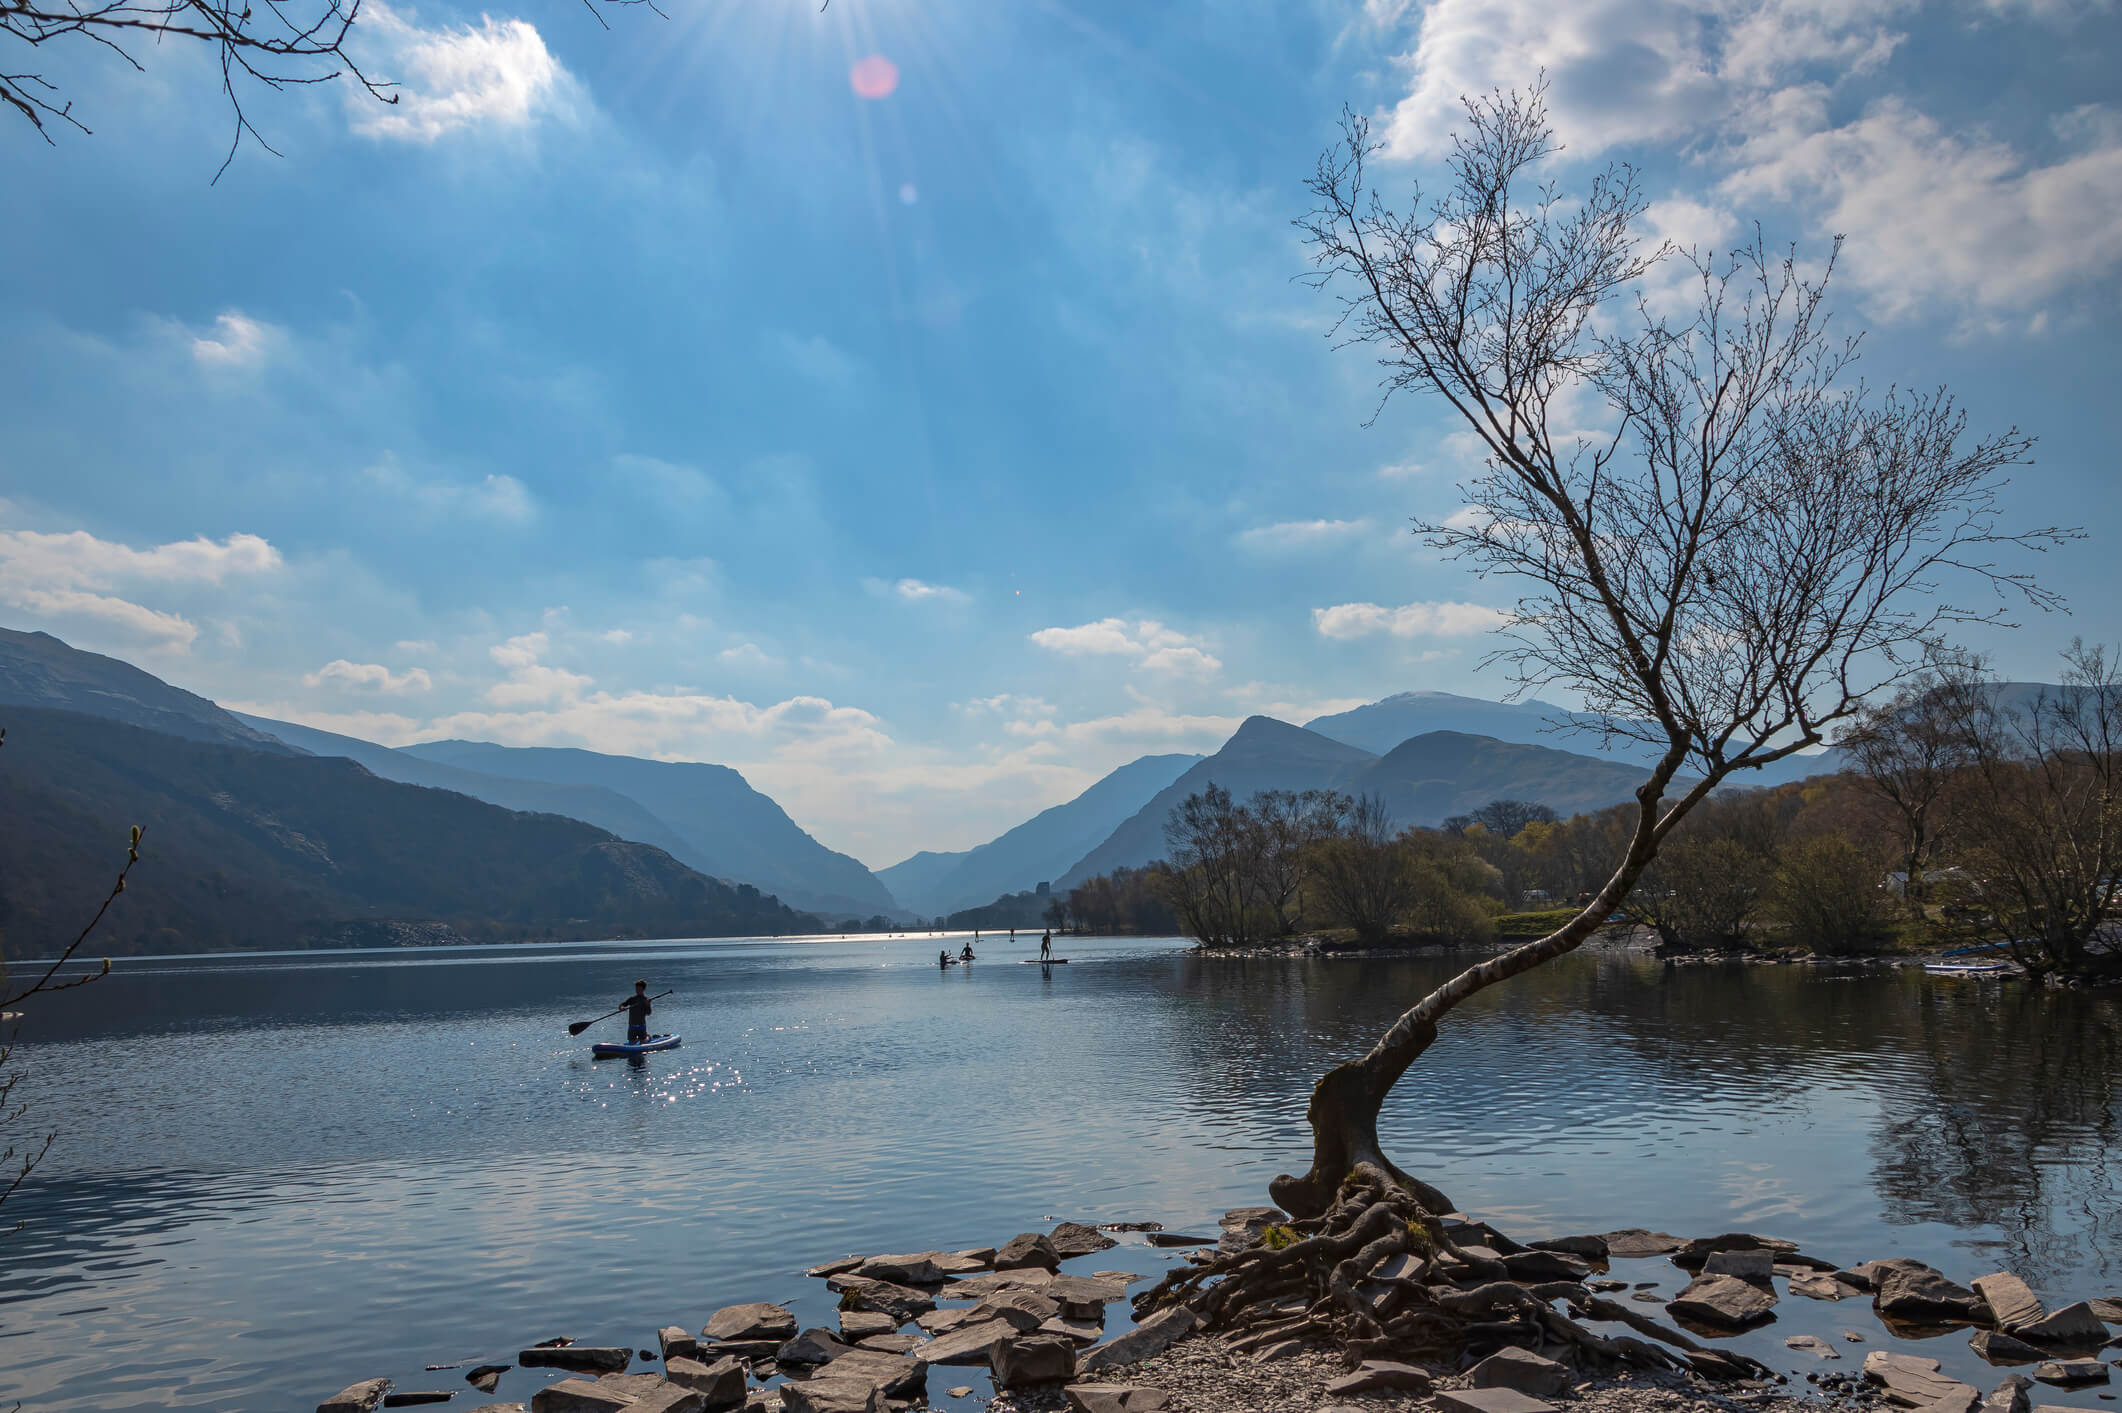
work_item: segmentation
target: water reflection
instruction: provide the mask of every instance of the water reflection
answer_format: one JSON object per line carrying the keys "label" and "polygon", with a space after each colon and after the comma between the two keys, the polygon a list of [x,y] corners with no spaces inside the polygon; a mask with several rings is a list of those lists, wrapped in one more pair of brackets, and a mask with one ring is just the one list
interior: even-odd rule
{"label": "water reflection", "polygon": [[[1263,1200],[1267,1178],[1305,1164],[1304,1098],[1322,1067],[1354,1054],[1460,959],[1207,959],[1170,944],[1076,941],[1069,968],[1016,967],[1009,951],[939,975],[930,943],[683,944],[138,965],[38,1021],[27,1097],[65,1131],[44,1180],[8,1212],[30,1226],[0,1249],[0,1394],[43,1409],[276,1408],[316,1401],[320,1350],[355,1351],[387,1372],[557,1333],[641,1340],[658,1324],[738,1299],[793,1299],[807,1323],[829,1322],[829,1298],[793,1273],[848,1250],[963,1245],[1068,1218],[1202,1223],[1224,1207]],[[2060,1293],[2089,1294],[2122,1276],[2113,1144],[2122,1047],[2114,1001],[1902,975],[1825,975],[1798,969],[1678,969],[1628,956],[1577,956],[1476,999],[1403,1083],[1385,1117],[1387,1143],[1461,1202],[1526,1237],[1640,1224],[1687,1232],[1767,1229],[1836,1259],[1911,1254],[1962,1276],[2005,1264]],[[678,988],[657,1013],[687,1037],[681,1050],[594,1065],[561,1026],[606,1008],[637,974]],[[611,1292],[679,1289],[676,1309]]]}

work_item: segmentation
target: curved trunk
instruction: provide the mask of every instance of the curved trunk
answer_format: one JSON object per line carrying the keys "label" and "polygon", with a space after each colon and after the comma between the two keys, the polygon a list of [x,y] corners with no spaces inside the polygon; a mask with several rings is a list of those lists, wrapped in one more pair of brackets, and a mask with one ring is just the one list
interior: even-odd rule
{"label": "curved trunk", "polygon": [[1331,1070],[1316,1084],[1306,1112],[1315,1138],[1312,1167],[1303,1177],[1280,1175],[1269,1184],[1273,1201],[1296,1219],[1314,1218],[1327,1210],[1344,1180],[1361,1163],[1372,1163],[1389,1174],[1434,1214],[1454,1210],[1443,1192],[1403,1172],[1384,1155],[1377,1136],[1378,1118],[1387,1094],[1436,1039],[1438,1022],[1460,1003],[1485,989],[1578,948],[1621,903],[1655,855],[1664,830],[1709,789],[1710,780],[1697,785],[1661,822],[1657,809],[1664,785],[1678,765],[1677,750],[1638,792],[1639,820],[1624,860],[1596,898],[1558,931],[1466,968],[1402,1015],[1368,1053]]}

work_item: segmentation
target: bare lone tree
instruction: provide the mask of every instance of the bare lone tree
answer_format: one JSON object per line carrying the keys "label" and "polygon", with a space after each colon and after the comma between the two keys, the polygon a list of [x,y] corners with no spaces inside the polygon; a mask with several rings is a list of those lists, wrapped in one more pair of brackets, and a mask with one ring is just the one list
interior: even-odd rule
{"label": "bare lone tree", "polygon": [[[1820,742],[1870,694],[1912,676],[1954,625],[1996,620],[2012,601],[2047,607],[2053,598],[1995,557],[2067,537],[2061,530],[2010,533],[1999,527],[2003,468],[2026,462],[2032,441],[2015,430],[1971,441],[1948,393],[1873,392],[1851,376],[1857,341],[1830,337],[1824,283],[1756,238],[1726,255],[1643,248],[1634,230],[1645,203],[1631,169],[1610,165],[1571,199],[1533,174],[1558,148],[1538,88],[1467,101],[1444,189],[1391,209],[1371,186],[1374,145],[1365,119],[1349,114],[1309,184],[1317,205],[1302,221],[1319,285],[1342,299],[1337,338],[1378,349],[1385,392],[1439,396],[1482,441],[1485,467],[1461,489],[1478,518],[1417,526],[1431,544],[1522,586],[1500,657],[1523,689],[1554,683],[1576,691],[1607,734],[1651,742],[1660,755],[1637,792],[1626,847],[1599,893],[1559,930],[1467,968],[1412,1004],[1366,1053],[1324,1074],[1308,1102],[1314,1153],[1309,1173],[1275,1178],[1271,1195],[1297,1222],[1294,1243],[1261,1246],[1177,1276],[1144,1297],[1143,1307],[1187,1298],[1214,1323],[1309,1271],[1315,1312],[1356,1350],[1446,1344],[1507,1313],[1566,1342],[1615,1357],[1613,1345],[1562,1319],[1521,1286],[1467,1294],[1438,1283],[1387,1323],[1354,1286],[1386,1252],[1449,1249],[1434,1216],[1454,1210],[1448,1196],[1394,1164],[1378,1141],[1380,1107],[1454,1009],[1481,991],[1573,951],[1620,905],[1680,819],[1726,780]],[[1670,260],[1687,273],[1682,292],[1645,279]],[[1636,1325],[1626,1307],[1587,1296],[1579,1308]],[[1975,603],[1940,597],[1948,577],[1981,595]],[[1487,1269],[1461,1252],[1451,1269]]]}

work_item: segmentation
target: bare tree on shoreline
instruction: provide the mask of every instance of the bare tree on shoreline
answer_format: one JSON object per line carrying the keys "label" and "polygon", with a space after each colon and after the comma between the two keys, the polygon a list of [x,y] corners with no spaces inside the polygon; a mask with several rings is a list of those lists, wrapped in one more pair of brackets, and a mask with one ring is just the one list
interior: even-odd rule
{"label": "bare tree on shoreline", "polygon": [[[1997,621],[2009,600],[2047,608],[2055,598],[1995,556],[2064,540],[2064,530],[2008,531],[1999,525],[2003,468],[2027,461],[2032,440],[2015,430],[1972,440],[1949,393],[1877,392],[1850,377],[1858,343],[1831,337],[1823,295],[1832,263],[1816,278],[1757,238],[1724,256],[1641,248],[1633,229],[1646,204],[1630,168],[1610,166],[1575,200],[1531,175],[1558,148],[1538,89],[1467,101],[1467,131],[1454,138],[1448,187],[1393,210],[1371,186],[1369,124],[1352,114],[1309,184],[1317,205],[1302,222],[1321,286],[1339,294],[1343,342],[1377,347],[1385,391],[1441,396],[1482,442],[1486,465],[1462,490],[1472,513],[1418,528],[1434,547],[1523,585],[1500,657],[1526,689],[1556,683],[1577,692],[1607,733],[1651,742],[1661,755],[1637,795],[1629,844],[1596,897],[1558,931],[1468,968],[1413,1004],[1366,1054],[1325,1074],[1307,1106],[1315,1143],[1311,1171],[1272,1183],[1276,1203],[1300,1219],[1321,1215],[1360,1168],[1443,1212],[1450,1200],[1385,1156],[1376,1134],[1381,1105],[1454,1008],[1480,991],[1576,949],[1623,900],[1679,820],[1722,782],[1821,742],[1869,696],[1916,673],[1954,625]],[[1685,267],[1687,314],[1664,315],[1644,278],[1668,258]],[[1938,597],[1945,577],[1971,585],[1987,604]],[[1595,427],[1581,431],[1575,407],[1590,397],[1604,403]],[[1695,778],[1671,801],[1665,794],[1683,772]]]}

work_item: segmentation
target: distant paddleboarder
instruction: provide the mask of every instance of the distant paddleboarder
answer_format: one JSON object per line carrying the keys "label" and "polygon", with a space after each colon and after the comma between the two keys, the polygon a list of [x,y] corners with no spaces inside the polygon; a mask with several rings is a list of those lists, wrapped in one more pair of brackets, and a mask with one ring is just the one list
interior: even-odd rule
{"label": "distant paddleboarder", "polygon": [[626,1000],[622,1008],[627,1012],[627,1044],[644,1043],[648,1038],[648,1017],[652,1011],[652,1002],[646,993],[647,981],[636,980],[634,994]]}
{"label": "distant paddleboarder", "polygon": [[1050,929],[1042,934],[1040,953],[1040,961],[1047,961],[1051,959],[1051,949],[1052,943]]}

